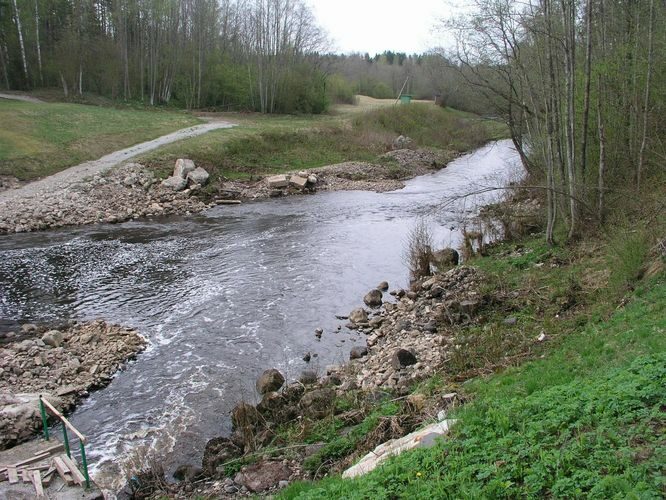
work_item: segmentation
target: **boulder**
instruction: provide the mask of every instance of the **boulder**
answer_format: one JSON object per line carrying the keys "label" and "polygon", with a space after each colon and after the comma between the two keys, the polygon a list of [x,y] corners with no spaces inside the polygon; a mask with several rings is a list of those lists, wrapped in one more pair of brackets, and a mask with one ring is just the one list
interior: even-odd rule
{"label": "boulder", "polygon": [[304,189],[307,185],[308,181],[307,177],[302,177],[299,175],[292,175],[290,178],[290,184],[300,189]]}
{"label": "boulder", "polygon": [[404,349],[398,349],[393,355],[391,360],[391,364],[394,369],[399,370],[407,366],[413,365],[417,363],[417,360],[415,356],[411,351]]}
{"label": "boulder", "polygon": [[329,388],[322,388],[307,393],[301,398],[300,405],[306,415],[312,418],[323,418],[329,415],[334,410],[335,392]]}
{"label": "boulder", "polygon": [[312,185],[314,185],[318,183],[318,179],[316,175],[312,174],[310,174],[307,178],[308,183]]}
{"label": "boulder", "polygon": [[270,369],[265,371],[264,371],[257,381],[256,386],[257,391],[262,395],[268,392],[278,391],[281,388],[285,381],[284,377],[278,370],[274,369]]}
{"label": "boulder", "polygon": [[389,289],[389,285],[388,282],[384,281],[383,281],[379,283],[376,288],[381,291],[384,292],[388,290]]}
{"label": "boulder", "polygon": [[357,346],[353,348],[352,348],[350,352],[350,360],[362,358],[368,354],[368,350],[367,347],[363,346]]}
{"label": "boulder", "polygon": [[208,172],[204,169],[198,166],[195,170],[187,174],[187,181],[192,184],[197,184],[203,186],[208,182],[209,176]]}
{"label": "boulder", "polygon": [[188,159],[177,159],[174,166],[173,177],[177,177],[183,179],[187,179],[189,173],[193,172],[196,168],[194,162]]}
{"label": "boulder", "polygon": [[257,424],[260,418],[260,415],[257,409],[253,406],[245,402],[241,402],[236,405],[232,411],[231,417],[233,426],[235,428],[242,428],[251,427]]}
{"label": "boulder", "polygon": [[368,323],[368,315],[366,311],[362,308],[355,308],[349,315],[349,319],[351,323],[355,324]]}
{"label": "boulder", "polygon": [[64,340],[63,334],[58,330],[50,330],[43,335],[41,339],[46,345],[56,348],[61,346]]}
{"label": "boulder", "polygon": [[289,185],[289,181],[286,175],[277,175],[271,176],[266,178],[266,182],[269,188],[274,189],[287,187]]}
{"label": "boulder", "polygon": [[380,307],[382,304],[382,300],[383,296],[382,292],[378,289],[373,289],[366,294],[363,299],[364,303],[369,307],[376,308]]}
{"label": "boulder", "polygon": [[281,462],[275,461],[264,461],[241,468],[243,469],[234,477],[234,482],[243,486],[251,492],[256,493],[264,491],[279,484],[281,481],[285,481],[289,479],[291,475],[291,470]]}
{"label": "boulder", "polygon": [[187,180],[178,176],[172,176],[165,179],[161,182],[161,185],[174,191],[181,191],[185,189],[187,185]]}

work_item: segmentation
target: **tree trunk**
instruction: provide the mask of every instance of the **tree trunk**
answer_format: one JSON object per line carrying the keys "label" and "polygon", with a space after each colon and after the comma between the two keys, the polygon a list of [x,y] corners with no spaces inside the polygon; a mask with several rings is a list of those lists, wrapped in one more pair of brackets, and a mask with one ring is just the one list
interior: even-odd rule
{"label": "tree trunk", "polygon": [[654,0],[650,0],[650,9],[649,28],[648,43],[649,47],[648,52],[647,70],[644,94],[643,113],[642,139],[639,154],[636,176],[636,187],[639,192],[641,188],[642,174],[644,163],[646,144],[647,146],[647,135],[649,111],[650,90],[654,55]]}
{"label": "tree trunk", "polygon": [[39,11],[38,0],[35,0],[35,21],[36,43],[36,47],[38,62],[38,68],[40,81],[41,85],[44,85],[42,66],[41,46],[40,39],[40,33],[39,29],[40,25]]}
{"label": "tree trunk", "polygon": [[581,149],[581,179],[585,182],[587,155],[587,144],[589,124],[590,95],[591,77],[592,40],[592,0],[587,0],[586,27],[586,44],[585,67],[585,83],[584,96],[583,119],[582,144]]}
{"label": "tree trunk", "polygon": [[17,0],[13,0],[14,11],[15,21],[17,29],[20,49],[21,53],[22,65],[26,84],[29,84],[29,79],[28,68],[23,37],[21,24],[20,17],[20,13],[17,4]]}

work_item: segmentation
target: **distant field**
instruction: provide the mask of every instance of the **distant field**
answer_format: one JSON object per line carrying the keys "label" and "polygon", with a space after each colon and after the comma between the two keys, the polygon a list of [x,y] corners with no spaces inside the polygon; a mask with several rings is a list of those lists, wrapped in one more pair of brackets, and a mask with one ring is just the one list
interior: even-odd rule
{"label": "distant field", "polygon": [[13,175],[22,180],[30,180],[42,177],[88,160],[96,159],[111,152],[199,123],[199,119],[185,113],[156,110],[136,110],[61,103],[39,104],[4,100],[0,100],[0,175]]}

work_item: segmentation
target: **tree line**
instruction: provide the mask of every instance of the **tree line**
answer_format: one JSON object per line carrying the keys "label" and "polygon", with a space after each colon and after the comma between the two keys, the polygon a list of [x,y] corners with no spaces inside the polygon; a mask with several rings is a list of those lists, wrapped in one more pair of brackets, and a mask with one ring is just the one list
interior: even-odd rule
{"label": "tree line", "polygon": [[28,89],[57,86],[68,96],[90,92],[121,99],[138,100],[152,105],[169,104],[201,108],[249,109],[264,112],[320,112],[326,107],[325,78],[317,54],[326,47],[326,37],[303,0],[0,0],[0,84],[9,89]]}
{"label": "tree line", "polygon": [[457,48],[446,53],[450,65],[476,90],[482,102],[507,122],[514,143],[528,171],[537,179],[542,179],[547,195],[547,239],[552,243],[557,222],[565,222],[570,238],[580,234],[585,224],[602,222],[608,214],[608,196],[619,196],[628,199],[645,189],[646,178],[663,171],[666,149],[664,129],[666,105],[666,34],[665,25],[666,3],[662,0],[475,0],[476,11],[445,24],[457,34]]}

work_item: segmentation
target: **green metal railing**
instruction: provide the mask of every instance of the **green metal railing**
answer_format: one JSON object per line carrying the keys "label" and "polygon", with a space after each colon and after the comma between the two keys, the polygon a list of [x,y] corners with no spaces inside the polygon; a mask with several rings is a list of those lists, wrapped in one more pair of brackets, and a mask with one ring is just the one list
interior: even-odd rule
{"label": "green metal railing", "polygon": [[90,488],[90,480],[85,449],[86,438],[50,403],[40,395],[39,398],[40,411],[43,425],[43,432],[45,440],[49,441],[50,437],[49,433],[47,409],[51,411],[62,423],[64,445],[67,456],[71,459],[71,453],[67,428],[69,428],[79,439],[80,451],[83,470],[82,472],[85,479],[86,489]]}

